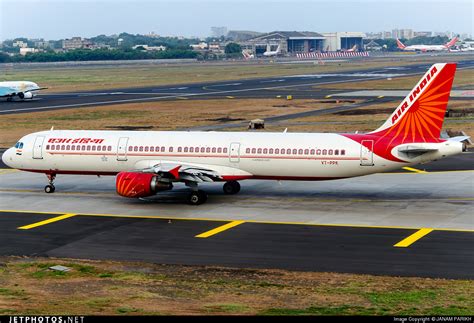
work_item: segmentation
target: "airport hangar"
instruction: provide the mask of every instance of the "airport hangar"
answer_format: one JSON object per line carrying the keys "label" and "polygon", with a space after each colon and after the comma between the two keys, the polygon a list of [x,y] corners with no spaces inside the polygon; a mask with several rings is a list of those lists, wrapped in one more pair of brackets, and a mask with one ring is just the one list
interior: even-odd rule
{"label": "airport hangar", "polygon": [[361,32],[341,32],[321,33],[305,31],[275,31],[261,35],[242,41],[238,42],[244,50],[251,52],[257,56],[261,56],[267,50],[268,45],[273,52],[280,46],[282,55],[294,55],[298,53],[304,53],[330,51],[341,51],[350,49],[356,44],[358,50],[363,50],[363,40],[367,36]]}

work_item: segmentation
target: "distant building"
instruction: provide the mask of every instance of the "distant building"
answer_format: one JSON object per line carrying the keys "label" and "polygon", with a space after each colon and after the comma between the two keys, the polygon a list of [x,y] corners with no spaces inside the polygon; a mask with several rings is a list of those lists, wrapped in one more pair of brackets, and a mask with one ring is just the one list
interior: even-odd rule
{"label": "distant building", "polygon": [[12,46],[15,47],[23,48],[27,48],[28,46],[27,42],[21,41],[22,40],[18,40],[14,42],[13,42]]}
{"label": "distant building", "polygon": [[214,37],[218,38],[223,36],[227,35],[227,27],[221,26],[219,27],[211,27],[211,36]]}
{"label": "distant building", "polygon": [[191,44],[190,46],[193,50],[200,51],[208,49],[208,44],[206,42],[202,42],[198,44]]}
{"label": "distant building", "polygon": [[49,41],[45,41],[41,39],[42,40],[38,40],[34,41],[34,47],[37,48],[42,49],[46,49],[51,47],[51,45]]}
{"label": "distant building", "polygon": [[35,48],[31,48],[23,47],[25,48],[20,48],[20,55],[24,56],[29,53],[35,53],[39,51],[39,50]]}
{"label": "distant building", "polygon": [[356,46],[357,50],[363,50],[363,41],[366,37],[366,34],[361,32],[333,32],[331,33],[322,33],[325,39],[324,42],[324,49],[327,51],[333,51],[348,50]]}
{"label": "distant building", "polygon": [[414,33],[412,29],[393,29],[392,32],[392,38],[397,38],[402,39],[400,38],[406,39],[410,39],[414,38]]}
{"label": "distant building", "polygon": [[274,31],[269,33],[263,34],[239,43],[244,50],[250,51],[257,56],[262,55],[269,48],[271,50],[275,50],[280,47],[281,54],[305,53],[306,52],[322,51],[325,37],[319,33],[306,31],[302,32],[294,31]]}
{"label": "distant building", "polygon": [[63,46],[62,44],[63,49],[68,50],[80,49],[85,48],[90,48],[94,45],[93,44],[90,40],[86,39],[82,39],[81,37],[74,37],[72,38],[63,40]]}
{"label": "distant building", "polygon": [[160,38],[160,35],[159,35],[152,31],[153,32],[148,33],[150,34],[145,34],[144,36],[152,38]]}
{"label": "distant building", "polygon": [[158,46],[140,45],[136,45],[131,48],[133,49],[137,49],[141,47],[142,48],[147,51],[165,51],[166,49],[166,47],[164,46]]}
{"label": "distant building", "polygon": [[414,32],[414,37],[431,37],[432,33],[431,31],[416,31],[418,32]]}
{"label": "distant building", "polygon": [[234,30],[230,30],[227,34],[227,38],[233,41],[245,41],[259,36],[263,34],[264,33],[252,31],[244,31]]}

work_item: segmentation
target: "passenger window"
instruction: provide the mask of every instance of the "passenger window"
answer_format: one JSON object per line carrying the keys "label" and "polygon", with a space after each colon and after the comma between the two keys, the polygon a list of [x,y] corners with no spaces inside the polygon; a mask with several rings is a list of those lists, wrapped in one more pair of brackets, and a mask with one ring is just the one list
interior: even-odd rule
{"label": "passenger window", "polygon": [[150,152],[154,152],[154,146],[151,146],[150,148]]}
{"label": "passenger window", "polygon": [[101,151],[102,147],[101,146],[97,146],[97,151]]}
{"label": "passenger window", "polygon": [[161,148],[161,152],[165,152],[165,147],[163,145]]}
{"label": "passenger window", "polygon": [[314,155],[315,153],[315,149],[311,149],[310,152],[311,155]]}
{"label": "passenger window", "polygon": [[269,154],[273,154],[273,148],[270,148],[269,150]]}
{"label": "passenger window", "polygon": [[328,150],[328,155],[332,155],[333,154],[333,150],[331,149]]}
{"label": "passenger window", "polygon": [[134,148],[133,148],[136,153],[138,150],[138,146],[134,146]]}
{"label": "passenger window", "polygon": [[308,155],[309,153],[309,149],[305,149],[304,152],[305,155]]}
{"label": "passenger window", "polygon": [[205,152],[205,148],[203,147],[201,147],[200,151],[202,152],[200,153],[204,153]]}
{"label": "passenger window", "polygon": [[194,152],[194,148],[192,147],[190,147],[189,150],[189,152],[193,153]]}
{"label": "passenger window", "polygon": [[91,146],[89,144],[87,147],[87,151],[90,151],[91,150]]}
{"label": "passenger window", "polygon": [[275,150],[275,154],[279,154],[280,151],[277,147]]}
{"label": "passenger window", "polygon": [[252,154],[255,154],[256,152],[256,148],[252,148]]}
{"label": "passenger window", "polygon": [[177,152],[181,153],[182,151],[182,147],[178,147],[178,148]]}
{"label": "passenger window", "polygon": [[345,149],[341,150],[341,155],[345,155],[345,150],[343,150]]}
{"label": "passenger window", "polygon": [[108,151],[112,151],[112,146],[108,146]]}
{"label": "passenger window", "polygon": [[297,149],[293,149],[293,154],[296,155],[297,153]]}
{"label": "passenger window", "polygon": [[184,151],[185,153],[188,152],[188,147],[184,147]]}
{"label": "passenger window", "polygon": [[263,154],[268,154],[268,149],[266,148],[264,149],[263,150]]}
{"label": "passenger window", "polygon": [[303,153],[303,149],[299,149],[298,152],[299,155],[302,155]]}
{"label": "passenger window", "polygon": [[73,151],[75,151],[75,147],[77,146],[73,145],[71,147],[72,152]]}
{"label": "passenger window", "polygon": [[223,153],[227,153],[227,148],[223,148]]}
{"label": "passenger window", "polygon": [[220,148],[217,148],[217,152],[220,153],[222,153],[222,148],[218,147]]}
{"label": "passenger window", "polygon": [[70,145],[67,145],[66,148],[66,150],[70,150]]}
{"label": "passenger window", "polygon": [[291,154],[291,149],[287,149],[286,152],[287,154]]}
{"label": "passenger window", "polygon": [[96,150],[96,146],[92,146],[92,151],[95,151]]}
{"label": "passenger window", "polygon": [[173,147],[171,147],[173,146],[169,147],[169,152],[173,152]]}
{"label": "passenger window", "polygon": [[262,149],[260,148],[257,149],[257,154],[261,154],[262,153]]}
{"label": "passenger window", "polygon": [[132,151],[133,150],[133,146],[129,146],[128,149],[128,151]]}
{"label": "passenger window", "polygon": [[334,155],[339,155],[339,150],[337,149],[335,150],[334,151]]}
{"label": "passenger window", "polygon": [[149,151],[149,147],[147,146],[145,146],[144,151],[147,152]]}
{"label": "passenger window", "polygon": [[216,153],[216,148],[214,146],[212,149],[212,153]]}
{"label": "passenger window", "polygon": [[46,145],[46,150],[49,150],[50,149],[50,145]]}
{"label": "passenger window", "polygon": [[143,152],[143,146],[140,146],[139,149],[140,152]]}
{"label": "passenger window", "polygon": [[198,153],[199,153],[199,147],[195,147],[195,152]]}
{"label": "passenger window", "polygon": [[61,148],[61,150],[65,150],[65,145],[62,145]]}
{"label": "passenger window", "polygon": [[316,152],[317,155],[321,155],[321,149],[317,149]]}
{"label": "passenger window", "polygon": [[207,147],[206,149],[206,153],[210,153],[210,147]]}
{"label": "passenger window", "polygon": [[155,152],[159,152],[160,151],[160,147],[158,146],[157,147],[156,145]]}
{"label": "passenger window", "polygon": [[322,152],[323,155],[327,155],[327,150],[325,149],[323,149]]}
{"label": "passenger window", "polygon": [[246,148],[246,154],[250,154],[250,150],[251,152],[250,148]]}

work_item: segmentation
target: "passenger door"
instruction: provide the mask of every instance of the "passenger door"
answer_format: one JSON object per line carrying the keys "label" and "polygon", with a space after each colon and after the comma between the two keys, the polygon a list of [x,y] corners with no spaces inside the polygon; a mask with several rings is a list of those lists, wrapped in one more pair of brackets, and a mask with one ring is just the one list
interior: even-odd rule
{"label": "passenger door", "polygon": [[240,143],[232,143],[230,144],[229,155],[229,161],[233,163],[238,163],[240,160]]}
{"label": "passenger door", "polygon": [[372,140],[362,140],[361,144],[360,159],[360,165],[363,166],[374,166],[373,159],[373,151],[374,141]]}
{"label": "passenger door", "polygon": [[127,146],[129,138],[127,137],[120,137],[119,140],[117,148],[117,160],[120,161],[127,161]]}
{"label": "passenger door", "polygon": [[43,159],[42,152],[43,147],[43,143],[45,138],[44,136],[37,136],[34,143],[33,150],[32,158],[35,159]]}

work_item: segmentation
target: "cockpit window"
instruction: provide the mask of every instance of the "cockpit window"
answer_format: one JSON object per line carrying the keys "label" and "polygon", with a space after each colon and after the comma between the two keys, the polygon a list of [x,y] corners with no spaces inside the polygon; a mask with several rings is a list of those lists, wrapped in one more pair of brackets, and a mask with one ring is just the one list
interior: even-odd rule
{"label": "cockpit window", "polygon": [[18,149],[22,149],[23,147],[23,142],[17,142],[14,147]]}

